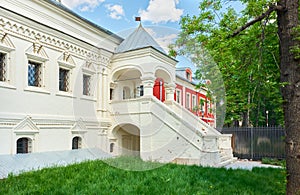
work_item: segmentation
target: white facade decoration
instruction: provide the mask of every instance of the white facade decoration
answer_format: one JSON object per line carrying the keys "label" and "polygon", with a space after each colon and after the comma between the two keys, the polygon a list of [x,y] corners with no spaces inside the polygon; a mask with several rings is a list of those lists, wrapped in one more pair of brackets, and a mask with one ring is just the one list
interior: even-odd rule
{"label": "white facade decoration", "polygon": [[[205,123],[174,101],[176,74],[175,68],[177,61],[166,55],[155,45],[147,46],[147,42],[126,50],[126,45],[121,45],[124,40],[110,32],[87,21],[68,10],[57,2],[49,0],[38,1],[34,0],[3,0],[0,6],[0,53],[5,54],[6,80],[0,82],[0,154],[17,154],[17,147],[26,147],[21,144],[17,145],[18,138],[26,138],[30,146],[29,152],[38,152],[71,150],[73,137],[79,137],[81,148],[99,148],[108,153],[115,155],[136,155],[145,160],[216,166],[232,161],[231,135],[223,135],[213,128]],[[28,86],[28,64],[31,60],[41,64],[41,86]],[[166,93],[166,102],[161,102],[153,96],[153,86],[156,78],[164,78]],[[68,82],[69,90],[65,91],[59,90],[59,68],[68,70]],[[139,26],[137,30],[143,31],[143,27]],[[89,93],[84,92],[86,87]],[[33,70],[34,75],[38,74]]]}

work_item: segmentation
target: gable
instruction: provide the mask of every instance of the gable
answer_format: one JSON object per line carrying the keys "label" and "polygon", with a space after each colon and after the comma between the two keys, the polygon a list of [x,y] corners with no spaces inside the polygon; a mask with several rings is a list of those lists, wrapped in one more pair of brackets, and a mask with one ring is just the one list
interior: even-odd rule
{"label": "gable", "polygon": [[38,133],[39,131],[39,129],[33,121],[30,116],[26,116],[23,120],[18,123],[14,128],[14,131],[15,133],[30,134]]}

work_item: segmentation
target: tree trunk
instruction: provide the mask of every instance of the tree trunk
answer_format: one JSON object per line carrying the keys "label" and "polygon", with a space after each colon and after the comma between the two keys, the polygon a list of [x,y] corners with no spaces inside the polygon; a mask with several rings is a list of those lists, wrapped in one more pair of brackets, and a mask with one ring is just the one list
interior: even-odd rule
{"label": "tree trunk", "polygon": [[279,0],[278,5],[282,6],[286,9],[277,11],[278,27],[278,31],[280,42],[280,60],[281,82],[288,82],[281,90],[284,101],[283,105],[285,122],[286,136],[286,153],[287,175],[287,194],[300,194],[300,68],[299,59],[297,60],[291,50],[292,47],[297,45],[300,43],[294,39],[296,35],[293,29],[299,24],[298,9],[299,4],[298,0]]}

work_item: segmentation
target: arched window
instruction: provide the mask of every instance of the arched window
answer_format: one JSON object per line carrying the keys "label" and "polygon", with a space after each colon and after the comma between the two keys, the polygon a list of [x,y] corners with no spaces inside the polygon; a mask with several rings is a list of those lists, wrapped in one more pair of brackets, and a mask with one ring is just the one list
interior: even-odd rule
{"label": "arched window", "polygon": [[114,149],[114,143],[111,143],[110,146],[110,152],[112,153]]}
{"label": "arched window", "polygon": [[22,153],[31,153],[32,151],[32,143],[31,139],[25,138],[19,138],[17,141],[17,149],[16,147],[17,154]]}
{"label": "arched window", "polygon": [[82,139],[79,137],[77,136],[73,138],[72,141],[72,150],[76,149],[80,149],[82,144]]}

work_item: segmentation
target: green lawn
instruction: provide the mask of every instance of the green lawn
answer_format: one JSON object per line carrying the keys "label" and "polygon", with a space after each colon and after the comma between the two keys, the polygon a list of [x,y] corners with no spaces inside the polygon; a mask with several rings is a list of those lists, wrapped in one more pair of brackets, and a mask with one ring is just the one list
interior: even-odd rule
{"label": "green lawn", "polygon": [[[285,194],[285,169],[261,168],[255,168],[251,171],[243,170],[227,170],[224,168],[212,168],[193,166],[188,166],[169,164],[162,166],[156,163],[143,162],[137,159],[127,158],[118,158],[110,160],[108,164],[102,161],[91,161],[64,167],[49,168],[38,171],[24,173],[18,176],[10,176],[6,179],[0,181],[0,194],[84,194],[153,194],[157,195],[164,194],[213,194],[211,195],[220,194],[224,195],[231,194]],[[129,169],[133,166],[139,166],[140,169],[150,169],[154,167],[159,167],[154,169],[146,171],[128,171],[110,166],[113,164],[118,167],[123,166],[122,168]]]}

